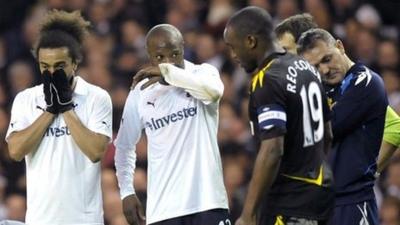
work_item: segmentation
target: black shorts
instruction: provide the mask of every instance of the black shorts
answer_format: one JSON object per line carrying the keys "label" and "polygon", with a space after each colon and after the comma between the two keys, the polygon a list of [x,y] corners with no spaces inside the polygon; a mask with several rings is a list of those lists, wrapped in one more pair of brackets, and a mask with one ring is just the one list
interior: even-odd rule
{"label": "black shorts", "polygon": [[206,211],[183,216],[169,219],[154,223],[150,224],[153,225],[233,225],[230,220],[229,213],[227,209],[214,209]]}
{"label": "black shorts", "polygon": [[339,205],[335,207],[333,218],[329,221],[329,225],[338,225],[347,224],[351,225],[356,224],[356,225],[360,224],[379,225],[378,211],[377,206],[375,199],[372,200],[368,200],[360,203],[349,204],[345,205]]}
{"label": "black shorts", "polygon": [[266,216],[268,215],[261,217],[258,224],[261,225],[326,225],[328,221],[320,221],[311,219],[295,217],[291,216],[278,215],[274,216]]}

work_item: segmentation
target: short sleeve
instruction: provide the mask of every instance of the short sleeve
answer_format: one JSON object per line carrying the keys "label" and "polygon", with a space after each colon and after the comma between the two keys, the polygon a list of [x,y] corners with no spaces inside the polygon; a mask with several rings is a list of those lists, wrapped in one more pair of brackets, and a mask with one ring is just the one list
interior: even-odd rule
{"label": "short sleeve", "polygon": [[93,102],[94,106],[88,123],[88,129],[89,129],[94,132],[97,133],[104,135],[110,138],[111,141],[112,137],[112,104],[110,96],[104,91],[99,93],[95,98]]}
{"label": "short sleeve", "polygon": [[394,110],[389,106],[387,109],[385,121],[384,135],[383,137],[384,141],[385,141],[397,147],[400,147],[400,118]]}
{"label": "short sleeve", "polygon": [[259,138],[263,140],[272,138],[284,135],[286,132],[286,123],[287,119],[286,112],[285,93],[283,88],[278,79],[278,78],[270,76],[269,74],[265,74],[263,85],[261,85],[255,89],[253,97],[253,105],[255,108],[258,124],[253,124],[258,127]]}
{"label": "short sleeve", "polygon": [[14,100],[12,107],[11,113],[11,117],[10,121],[6,135],[6,141],[11,133],[22,130],[28,127],[30,124],[29,120],[28,120],[26,112],[27,100],[25,92],[20,92],[22,93],[17,94]]}

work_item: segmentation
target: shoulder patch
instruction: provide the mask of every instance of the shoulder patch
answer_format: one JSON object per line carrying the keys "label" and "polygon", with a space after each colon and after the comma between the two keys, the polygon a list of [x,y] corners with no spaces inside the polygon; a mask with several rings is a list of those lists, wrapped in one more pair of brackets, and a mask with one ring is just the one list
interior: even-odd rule
{"label": "shoulder patch", "polygon": [[364,80],[366,80],[366,85],[364,86],[368,86],[368,85],[370,82],[372,78],[372,76],[369,70],[366,67],[366,70],[362,72],[358,75],[356,80],[355,82],[355,86],[356,86],[362,82]]}
{"label": "shoulder patch", "polygon": [[257,86],[258,83],[261,88],[263,86],[263,82],[265,74],[275,60],[271,60],[268,64],[255,75],[254,76],[252,79],[251,92],[254,92],[256,90]]}

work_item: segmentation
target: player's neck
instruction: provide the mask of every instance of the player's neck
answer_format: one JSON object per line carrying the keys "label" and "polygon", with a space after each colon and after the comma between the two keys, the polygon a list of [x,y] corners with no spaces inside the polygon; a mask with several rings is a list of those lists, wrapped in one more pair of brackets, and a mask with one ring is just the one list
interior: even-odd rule
{"label": "player's neck", "polygon": [[272,55],[278,53],[284,53],[285,51],[282,47],[275,42],[273,42],[271,46],[265,51],[264,50],[263,55],[264,56],[260,57],[259,56],[258,67],[262,67],[265,65],[263,64],[269,63],[266,61],[269,61],[268,58],[271,58]]}
{"label": "player's neck", "polygon": [[346,72],[347,71],[349,71],[351,67],[355,64],[346,54],[345,56],[345,60],[347,68]]}

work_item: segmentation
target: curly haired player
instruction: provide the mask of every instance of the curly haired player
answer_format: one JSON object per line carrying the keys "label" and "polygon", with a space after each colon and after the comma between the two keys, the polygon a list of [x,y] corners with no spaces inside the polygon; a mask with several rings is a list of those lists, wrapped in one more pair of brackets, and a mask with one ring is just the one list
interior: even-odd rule
{"label": "curly haired player", "polygon": [[27,176],[27,207],[26,224],[55,225],[68,225],[72,224],[99,225],[104,223],[103,218],[102,199],[100,181],[100,160],[112,135],[112,108],[111,99],[107,92],[100,88],[88,83],[76,74],[76,70],[82,59],[81,47],[89,22],[85,21],[78,12],[69,13],[55,10],[48,13],[40,29],[40,36],[34,49],[43,79],[43,84],[22,91],[15,98],[13,104],[10,123],[6,137],[8,144],[10,157],[15,160],[22,160],[25,156]]}

